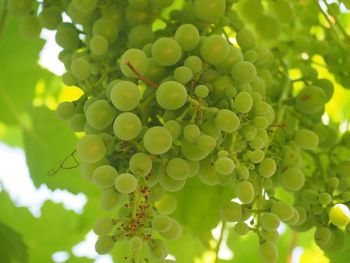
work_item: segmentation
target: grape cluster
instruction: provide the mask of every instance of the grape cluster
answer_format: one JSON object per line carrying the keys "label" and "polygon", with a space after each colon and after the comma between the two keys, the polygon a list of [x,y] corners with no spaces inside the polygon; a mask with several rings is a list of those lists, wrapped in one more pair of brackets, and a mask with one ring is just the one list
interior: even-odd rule
{"label": "grape cluster", "polygon": [[[277,230],[282,222],[297,231],[305,231],[316,225],[315,241],[324,251],[335,251],[341,247],[345,229],[350,233],[350,192],[348,175],[350,162],[339,154],[350,149],[350,132],[337,139],[338,133],[333,127],[322,124],[321,120],[326,104],[333,96],[333,83],[318,76],[311,57],[315,55],[323,56],[327,63],[345,65],[349,70],[347,56],[340,56],[345,48],[339,45],[332,51],[324,49],[329,45],[309,34],[301,34],[301,23],[309,25],[320,24],[306,10],[319,11],[317,3],[279,0],[262,4],[260,0],[204,0],[184,1],[183,9],[172,9],[165,18],[165,11],[174,4],[174,0],[124,0],[114,1],[78,0],[44,1],[38,15],[32,0],[8,0],[8,10],[13,14],[22,16],[22,30],[25,36],[38,38],[41,28],[56,30],[56,41],[63,49],[59,56],[66,69],[61,80],[67,85],[76,85],[85,92],[78,101],[61,103],[57,109],[57,117],[68,122],[73,131],[85,133],[76,146],[82,174],[101,189],[100,206],[106,210],[119,210],[112,218],[100,218],[92,228],[99,237],[95,250],[101,254],[109,253],[119,240],[128,240],[133,258],[137,259],[138,252],[147,246],[155,259],[164,263],[169,250],[162,238],[171,240],[181,238],[182,223],[171,217],[177,206],[177,200],[171,193],[179,191],[184,187],[188,178],[195,177],[204,184],[229,187],[238,199],[225,201],[216,211],[223,221],[236,223],[232,229],[242,236],[251,231],[259,236],[259,253],[263,262],[278,262],[278,252],[276,245],[279,235]],[[291,79],[289,71],[293,67],[301,69],[301,79]],[[294,198],[294,204],[284,199],[278,192],[279,187]],[[336,76],[344,81],[349,73],[339,70]],[[324,29],[328,42],[335,43],[335,37]],[[71,22],[62,22],[63,11],[70,17]],[[294,87],[300,83],[299,91],[294,93]],[[336,57],[347,57],[336,61]]]}

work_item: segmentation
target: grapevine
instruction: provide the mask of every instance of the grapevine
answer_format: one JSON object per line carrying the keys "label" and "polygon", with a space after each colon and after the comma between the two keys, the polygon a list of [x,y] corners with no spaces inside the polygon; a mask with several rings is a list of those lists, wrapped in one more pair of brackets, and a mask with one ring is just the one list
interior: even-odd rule
{"label": "grapevine", "polygon": [[[299,233],[315,228],[314,242],[326,253],[335,253],[342,248],[344,236],[350,234],[350,131],[339,132],[339,126],[325,125],[322,121],[327,103],[332,99],[334,92],[333,82],[318,75],[317,67],[327,68],[345,89],[350,88],[350,49],[349,34],[339,18],[340,8],[350,9],[350,2],[345,0],[330,4],[326,1],[248,0],[60,0],[7,0],[7,13],[21,17],[21,31],[25,37],[38,38],[42,28],[55,31],[56,42],[62,49],[58,57],[66,68],[61,80],[65,85],[79,87],[84,93],[77,101],[60,103],[56,111],[58,118],[67,123],[75,133],[84,133],[71,156],[79,160],[82,175],[101,190],[100,205],[104,210],[111,211],[110,217],[102,217],[91,227],[98,237],[95,247],[98,254],[110,254],[118,242],[127,240],[130,247],[124,262],[169,262],[167,240],[181,239],[183,228],[181,219],[172,218],[172,213],[181,206],[175,197],[175,192],[181,191],[189,180],[198,180],[202,185],[218,186],[232,196],[215,207],[210,207],[210,212],[220,215],[221,226],[244,236],[253,231],[258,237],[256,252],[260,254],[261,262],[278,263],[278,229],[282,222]],[[314,28],[322,33],[317,35],[305,28]],[[290,72],[299,69],[300,76],[296,77]],[[58,170],[53,170],[50,175],[59,176]],[[226,223],[233,223],[230,229]]]}

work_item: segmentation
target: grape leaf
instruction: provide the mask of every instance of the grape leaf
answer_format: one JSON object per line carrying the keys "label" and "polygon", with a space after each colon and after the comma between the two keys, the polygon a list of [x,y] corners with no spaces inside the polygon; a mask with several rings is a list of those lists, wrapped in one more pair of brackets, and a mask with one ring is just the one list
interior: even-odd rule
{"label": "grape leaf", "polygon": [[75,193],[82,192],[92,194],[97,193],[97,188],[80,176],[80,168],[64,169],[60,169],[56,174],[49,176],[48,173],[51,169],[57,169],[61,161],[68,157],[67,161],[62,165],[65,167],[74,167],[78,163],[69,155],[75,150],[76,142],[76,138],[64,122],[58,120],[53,112],[44,107],[31,108],[29,113],[31,118],[32,123],[30,128],[24,130],[24,147],[31,176],[35,185],[39,187],[42,183],[46,183],[50,189],[63,188]]}
{"label": "grape leaf", "polygon": [[21,235],[2,222],[0,222],[0,262],[5,262],[10,263],[14,261],[24,263],[28,262],[27,247],[27,246],[23,241]]}

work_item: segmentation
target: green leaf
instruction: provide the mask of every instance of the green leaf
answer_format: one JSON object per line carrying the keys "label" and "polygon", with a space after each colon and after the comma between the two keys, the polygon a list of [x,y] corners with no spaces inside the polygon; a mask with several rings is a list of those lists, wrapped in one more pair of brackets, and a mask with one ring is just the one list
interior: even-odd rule
{"label": "green leaf", "polygon": [[0,222],[0,262],[5,262],[9,263],[15,261],[19,262],[24,263],[28,262],[27,247],[25,243],[24,243],[20,234],[6,225]]}
{"label": "green leaf", "polygon": [[65,158],[69,157],[61,166],[68,168],[76,166],[77,162],[69,155],[75,150],[76,144],[76,138],[66,124],[58,119],[53,112],[44,107],[32,108],[29,113],[32,121],[31,128],[24,131],[24,143],[27,160],[31,176],[35,185],[39,186],[43,183],[47,184],[49,188],[53,189],[60,188],[66,189],[74,193],[85,192],[83,193],[95,194],[98,189],[80,175],[80,168],[64,169],[60,169],[56,174],[49,176],[48,172],[53,169],[57,169]]}
{"label": "green leaf", "polygon": [[25,243],[28,245],[29,263],[48,262],[52,262],[51,258],[52,254],[58,251],[70,251],[73,246],[80,242],[91,228],[90,224],[85,224],[82,220],[82,216],[75,213],[76,212],[65,210],[61,204],[56,204],[50,201],[45,202],[41,210],[42,214],[39,218],[35,218],[26,207],[15,207],[6,192],[0,192],[1,214],[1,220],[21,234]]}
{"label": "green leaf", "polygon": [[5,113],[0,115],[0,120],[8,124],[14,124],[23,123],[23,113],[31,106],[34,95],[35,87],[37,80],[45,72],[37,63],[38,59],[38,55],[44,43],[44,41],[40,39],[32,40],[26,40],[21,37],[19,33],[19,29],[20,27],[18,18],[8,17],[0,42],[0,80],[0,112]]}

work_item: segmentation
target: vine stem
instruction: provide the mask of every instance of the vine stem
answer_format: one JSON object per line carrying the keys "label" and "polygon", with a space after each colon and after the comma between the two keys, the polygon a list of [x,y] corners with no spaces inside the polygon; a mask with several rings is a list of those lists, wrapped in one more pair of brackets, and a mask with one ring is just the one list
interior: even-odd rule
{"label": "vine stem", "polygon": [[220,249],[223,239],[224,232],[226,225],[226,221],[223,221],[218,242],[216,246],[215,253],[215,259],[214,263],[218,263],[219,261],[219,253]]}
{"label": "vine stem", "polygon": [[151,86],[157,89],[158,87],[159,89],[159,85],[156,83],[150,80],[138,72],[136,68],[128,61],[126,62],[125,63],[136,76],[141,80],[150,86]]}
{"label": "vine stem", "polygon": [[289,250],[287,258],[286,263],[292,263],[292,259],[293,251],[296,245],[297,245],[298,239],[298,235],[296,231],[293,231],[292,233],[291,242],[289,248]]}
{"label": "vine stem", "polygon": [[7,0],[4,0],[3,8],[0,19],[0,38],[1,40],[2,33],[5,25],[7,14]]}
{"label": "vine stem", "polygon": [[323,3],[327,6],[329,14],[333,17],[336,23],[335,23],[338,27],[339,29],[342,33],[345,38],[349,37],[348,36],[347,32],[346,31],[335,14],[333,12],[326,0],[323,0]]}

